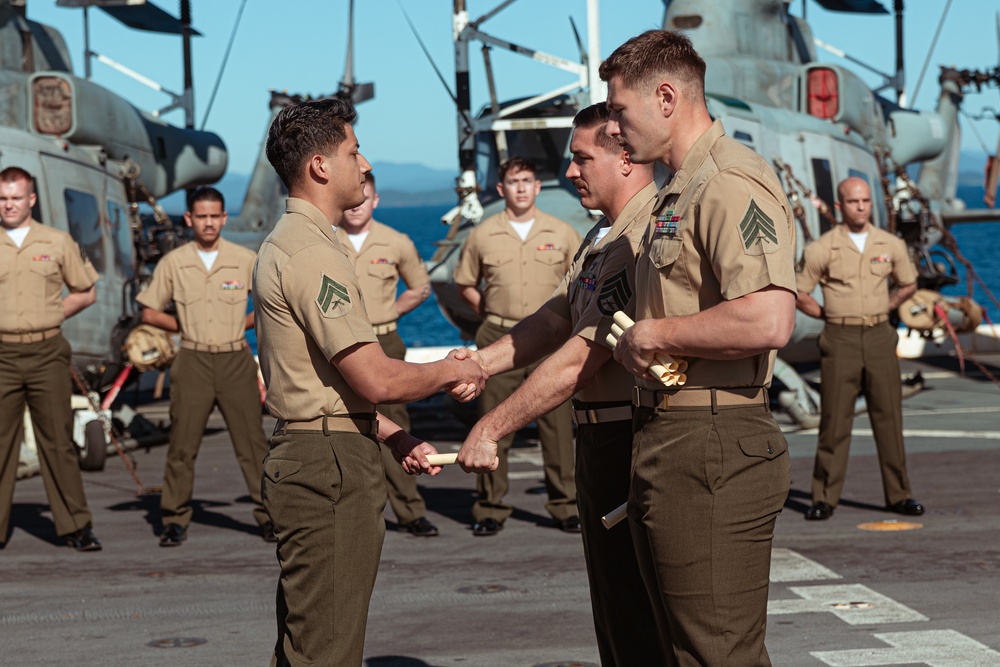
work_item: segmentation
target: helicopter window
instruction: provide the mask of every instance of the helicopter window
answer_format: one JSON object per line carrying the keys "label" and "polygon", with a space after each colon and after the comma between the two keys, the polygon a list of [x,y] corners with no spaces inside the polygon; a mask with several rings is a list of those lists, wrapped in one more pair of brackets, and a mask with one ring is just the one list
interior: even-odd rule
{"label": "helicopter window", "polygon": [[702,17],[699,15],[686,15],[682,16],[676,16],[671,19],[671,28],[674,30],[683,30],[696,28],[702,24]]}
{"label": "helicopter window", "polygon": [[[811,160],[815,187],[815,193],[827,206],[831,212],[834,211],[834,190],[832,174],[829,160],[815,158]],[[824,216],[820,216],[820,229],[823,234],[831,228],[830,223]]]}
{"label": "helicopter window", "polygon": [[126,208],[116,202],[108,200],[107,211],[113,238],[115,265],[120,275],[127,277],[132,274],[132,255],[133,241]]}
{"label": "helicopter window", "polygon": [[746,144],[751,147],[753,146],[753,141],[752,137],[749,133],[742,131],[738,130],[733,133],[733,138]]}
{"label": "helicopter window", "polygon": [[70,234],[79,244],[98,272],[104,274],[106,270],[106,259],[102,234],[101,217],[97,199],[91,194],[67,188],[64,192],[64,198],[65,202]]}

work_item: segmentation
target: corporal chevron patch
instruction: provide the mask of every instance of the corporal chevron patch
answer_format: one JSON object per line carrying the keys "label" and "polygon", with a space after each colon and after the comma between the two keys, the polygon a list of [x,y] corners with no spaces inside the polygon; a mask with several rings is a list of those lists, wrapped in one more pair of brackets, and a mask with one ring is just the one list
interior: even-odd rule
{"label": "corporal chevron patch", "polygon": [[753,255],[768,254],[774,252],[778,247],[778,239],[775,224],[761,209],[752,198],[747,210],[739,226],[741,241],[745,250],[746,254]]}
{"label": "corporal chevron patch", "polygon": [[347,314],[351,308],[351,300],[347,288],[343,285],[324,274],[318,296],[317,295],[316,302],[322,314],[327,317],[339,317]]}
{"label": "corporal chevron patch", "polygon": [[624,310],[635,294],[629,282],[627,270],[624,269],[604,281],[598,296],[598,309],[603,315],[612,316],[617,310]]}

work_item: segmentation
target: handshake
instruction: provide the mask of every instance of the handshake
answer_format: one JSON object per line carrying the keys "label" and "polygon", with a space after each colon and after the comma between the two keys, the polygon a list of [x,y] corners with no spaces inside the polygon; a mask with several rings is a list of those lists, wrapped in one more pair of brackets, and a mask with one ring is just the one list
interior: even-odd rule
{"label": "handshake", "polygon": [[482,357],[474,350],[467,348],[457,348],[448,353],[445,362],[453,363],[455,370],[455,380],[444,388],[451,397],[461,402],[468,402],[476,398],[482,393],[489,375]]}

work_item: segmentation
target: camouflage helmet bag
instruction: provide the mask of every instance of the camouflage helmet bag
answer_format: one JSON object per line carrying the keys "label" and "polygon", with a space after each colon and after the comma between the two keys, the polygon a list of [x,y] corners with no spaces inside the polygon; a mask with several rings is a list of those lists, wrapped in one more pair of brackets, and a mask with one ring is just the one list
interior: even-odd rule
{"label": "camouflage helmet bag", "polygon": [[128,359],[138,371],[143,371],[168,368],[177,353],[170,333],[166,331],[147,324],[139,324],[127,336],[123,349]]}

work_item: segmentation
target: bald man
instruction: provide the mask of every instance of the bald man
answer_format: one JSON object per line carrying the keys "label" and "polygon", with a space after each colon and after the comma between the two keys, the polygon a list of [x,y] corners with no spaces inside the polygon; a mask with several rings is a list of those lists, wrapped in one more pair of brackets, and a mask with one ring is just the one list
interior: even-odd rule
{"label": "bald man", "polygon": [[[903,240],[871,224],[872,200],[868,183],[854,176],[839,183],[837,209],[841,212],[842,223],[805,248],[802,265],[797,276],[797,308],[808,315],[826,320],[819,341],[821,356],[821,422],[812,485],[813,503],[804,516],[808,520],[830,519],[842,493],[847,465],[856,396],[865,394],[879,458],[886,509],[899,514],[914,516],[924,514],[924,507],[913,499],[906,469],[902,428],[900,371],[896,351],[898,333],[889,323],[889,314],[916,291],[917,274]],[[823,306],[809,295],[818,283],[822,292]]]}

